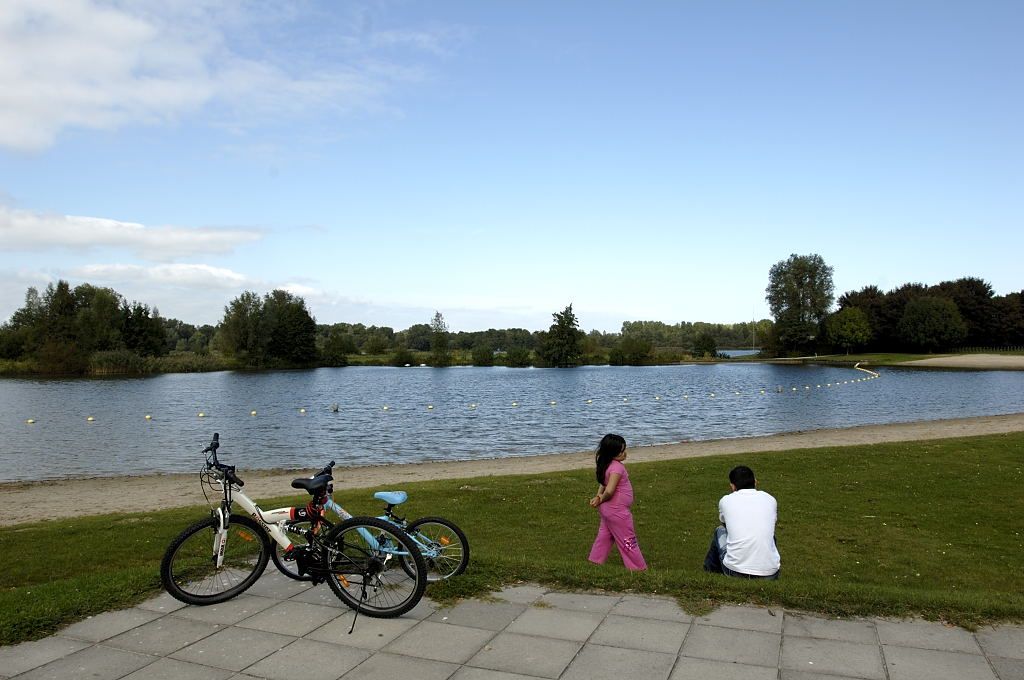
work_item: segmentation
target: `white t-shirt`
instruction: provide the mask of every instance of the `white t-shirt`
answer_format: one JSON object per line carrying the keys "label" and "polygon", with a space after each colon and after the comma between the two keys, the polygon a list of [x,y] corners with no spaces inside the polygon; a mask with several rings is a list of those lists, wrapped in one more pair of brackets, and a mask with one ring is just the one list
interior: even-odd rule
{"label": "white t-shirt", "polygon": [[778,572],[781,563],[774,539],[777,510],[777,500],[766,492],[753,489],[742,489],[722,497],[719,503],[719,515],[727,530],[726,553],[723,564],[731,570],[745,574],[759,576],[768,576]]}

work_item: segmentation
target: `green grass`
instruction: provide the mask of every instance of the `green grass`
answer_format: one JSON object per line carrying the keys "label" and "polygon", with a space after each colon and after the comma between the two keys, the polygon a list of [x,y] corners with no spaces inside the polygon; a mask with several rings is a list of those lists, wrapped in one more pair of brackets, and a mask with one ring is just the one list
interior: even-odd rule
{"label": "green grass", "polygon": [[[596,485],[589,470],[544,474],[404,484],[411,500],[403,507],[410,517],[439,513],[459,523],[468,534],[474,556],[467,574],[430,588],[430,596],[443,601],[482,594],[508,583],[533,580],[559,587],[670,594],[691,611],[703,611],[720,602],[755,602],[841,615],[921,615],[970,627],[989,621],[1024,620],[1024,500],[1024,433],[969,438],[727,456],[629,465],[637,500],[634,510],[640,543],[651,569],[642,575],[626,572],[616,554],[601,568],[585,561],[597,527],[597,513],[586,504]],[[99,612],[136,603],[159,590],[158,563],[167,544],[188,523],[203,516],[204,509],[181,509],[141,514],[84,518],[0,528],[0,553],[6,557],[0,575],[0,645],[47,635],[62,625]],[[776,582],[742,581],[703,573],[700,566],[717,517],[717,500],[725,491],[727,469],[741,461],[754,467],[763,488],[779,500],[778,542],[783,561],[782,578]],[[344,469],[336,496],[351,512],[375,514],[380,508],[369,491],[344,489]],[[285,497],[260,503],[264,508],[285,505]]]}

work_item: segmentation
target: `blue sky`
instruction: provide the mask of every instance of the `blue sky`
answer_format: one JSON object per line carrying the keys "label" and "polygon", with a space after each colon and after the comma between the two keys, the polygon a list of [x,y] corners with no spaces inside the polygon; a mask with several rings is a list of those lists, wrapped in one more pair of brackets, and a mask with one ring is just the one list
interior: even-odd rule
{"label": "blue sky", "polygon": [[834,270],[835,292],[980,275],[1001,295],[1024,289],[1020,260],[1024,247],[1024,4],[1017,2],[294,2],[6,0],[0,4],[0,320],[21,306],[26,288],[64,279],[106,285],[184,321],[215,324],[240,291],[286,288],[303,296],[319,323],[358,322],[405,328],[441,310],[453,331],[504,327],[547,328],[553,314],[572,302],[583,328],[616,331],[623,320],[736,322],[769,316],[763,295],[770,266],[794,253],[819,253]]}

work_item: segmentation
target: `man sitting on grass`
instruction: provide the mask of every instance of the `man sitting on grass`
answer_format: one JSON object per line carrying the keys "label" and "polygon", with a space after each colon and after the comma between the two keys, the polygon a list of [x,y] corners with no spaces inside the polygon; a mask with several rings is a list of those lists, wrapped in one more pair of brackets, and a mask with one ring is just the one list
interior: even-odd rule
{"label": "man sitting on grass", "polygon": [[705,571],[741,578],[777,579],[780,568],[780,557],[775,542],[775,527],[777,516],[777,501],[769,494],[756,489],[756,478],[748,466],[737,466],[730,471],[729,476],[731,492],[719,500],[719,515],[722,525],[716,528],[704,564]]}

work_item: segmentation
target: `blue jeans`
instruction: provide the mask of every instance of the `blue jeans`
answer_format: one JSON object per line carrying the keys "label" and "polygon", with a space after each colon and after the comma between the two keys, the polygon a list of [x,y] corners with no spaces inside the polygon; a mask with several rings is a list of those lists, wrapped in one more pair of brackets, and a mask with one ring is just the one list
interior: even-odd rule
{"label": "blue jeans", "polygon": [[753,579],[777,580],[779,575],[778,571],[773,574],[765,576],[746,574],[734,571],[725,566],[723,562],[726,554],[727,531],[725,527],[720,526],[715,529],[703,567],[705,571],[713,573],[721,573],[727,576],[738,578]]}

